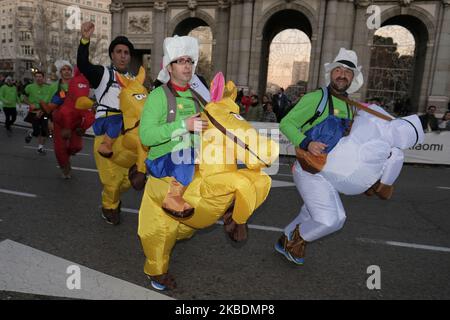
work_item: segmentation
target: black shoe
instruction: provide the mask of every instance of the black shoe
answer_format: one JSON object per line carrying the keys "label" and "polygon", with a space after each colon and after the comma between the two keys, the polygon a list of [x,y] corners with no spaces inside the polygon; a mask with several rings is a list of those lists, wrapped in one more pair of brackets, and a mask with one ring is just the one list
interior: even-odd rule
{"label": "black shoe", "polygon": [[108,224],[117,225],[120,223],[120,205],[118,208],[114,209],[106,209],[102,208],[102,216],[106,221]]}
{"label": "black shoe", "polygon": [[38,154],[45,155],[46,153],[46,152],[43,147],[39,147],[37,150]]}
{"label": "black shoe", "polygon": [[29,132],[25,138],[25,141],[27,144],[31,142],[32,138],[32,136]]}

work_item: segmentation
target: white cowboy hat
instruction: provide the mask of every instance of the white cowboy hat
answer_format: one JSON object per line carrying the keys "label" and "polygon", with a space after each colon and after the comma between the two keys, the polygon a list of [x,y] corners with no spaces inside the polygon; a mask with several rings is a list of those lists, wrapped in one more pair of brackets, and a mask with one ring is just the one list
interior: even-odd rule
{"label": "white cowboy hat", "polygon": [[166,83],[170,80],[170,76],[167,67],[170,63],[181,57],[186,56],[190,57],[194,62],[192,70],[192,75],[194,75],[196,67],[198,63],[199,55],[199,45],[197,39],[189,36],[180,36],[175,35],[174,37],[169,37],[164,40],[163,47],[164,52],[162,69],[159,73],[157,79],[162,82]]}
{"label": "white cowboy hat", "polygon": [[330,83],[330,74],[332,70],[339,66],[347,68],[352,70],[354,74],[353,80],[349,88],[347,89],[347,93],[351,94],[359,90],[364,82],[363,76],[361,71],[362,67],[357,65],[357,56],[355,52],[351,50],[348,50],[344,48],[340,48],[340,50],[338,54],[332,63],[324,63],[325,71],[325,80],[327,87]]}
{"label": "white cowboy hat", "polygon": [[55,62],[55,66],[57,70],[56,72],[56,76],[57,74],[58,78],[61,78],[60,70],[65,66],[69,66],[72,70],[72,74],[73,72],[73,67],[70,62],[69,62],[65,60],[58,60]]}

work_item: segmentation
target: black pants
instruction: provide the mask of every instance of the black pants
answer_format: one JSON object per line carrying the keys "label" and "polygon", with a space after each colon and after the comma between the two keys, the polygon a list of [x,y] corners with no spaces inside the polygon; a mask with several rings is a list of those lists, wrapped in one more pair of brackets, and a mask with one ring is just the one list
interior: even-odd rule
{"label": "black pants", "polygon": [[43,115],[39,118],[34,118],[32,125],[33,130],[32,135],[32,136],[37,137],[39,136],[46,137],[48,136],[48,118]]}
{"label": "black pants", "polygon": [[9,130],[11,126],[16,120],[17,116],[17,112],[16,108],[13,108],[3,107],[3,110],[5,114],[5,128]]}

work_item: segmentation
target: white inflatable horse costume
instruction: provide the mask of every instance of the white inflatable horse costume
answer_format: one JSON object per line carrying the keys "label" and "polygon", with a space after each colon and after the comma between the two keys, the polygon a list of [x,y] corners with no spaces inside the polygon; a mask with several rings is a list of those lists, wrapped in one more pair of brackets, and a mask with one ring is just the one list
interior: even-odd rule
{"label": "white inflatable horse costume", "polygon": [[[422,142],[424,138],[424,133],[417,114],[389,121],[381,119],[364,111],[359,111],[354,120],[350,134],[342,138],[332,151],[328,154],[327,161],[322,171],[316,174],[311,174],[303,170],[297,161],[294,167],[294,180],[298,189],[302,191],[304,203],[299,214],[285,229],[285,234],[291,234],[299,224],[302,236],[305,241],[313,241],[341,229],[344,224],[346,215],[338,193],[353,195],[364,193],[370,195],[376,192],[382,199],[388,199],[392,193],[393,184],[400,174],[404,159],[403,150]],[[369,108],[389,116],[382,108],[376,105],[370,105]],[[309,210],[316,212],[313,220]]]}

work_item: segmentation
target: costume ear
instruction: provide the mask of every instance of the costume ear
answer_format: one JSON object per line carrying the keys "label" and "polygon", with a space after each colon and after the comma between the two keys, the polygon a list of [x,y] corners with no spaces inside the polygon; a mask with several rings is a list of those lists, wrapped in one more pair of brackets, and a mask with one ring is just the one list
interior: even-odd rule
{"label": "costume ear", "polygon": [[145,79],[145,69],[141,66],[139,69],[138,75],[136,76],[136,80],[141,84],[143,84]]}
{"label": "costume ear", "polygon": [[125,77],[124,77],[120,74],[116,72],[115,71],[115,76],[116,80],[121,87],[123,88],[127,87],[129,83],[129,79],[128,79]]}
{"label": "costume ear", "polygon": [[229,80],[231,81],[228,81],[225,87],[224,98],[229,98],[233,101],[235,101],[237,96],[237,89],[233,81]]}
{"label": "costume ear", "polygon": [[219,101],[223,98],[224,88],[225,81],[222,72],[218,72],[220,73],[217,73],[213,80],[211,84],[211,88],[210,92],[211,98],[211,102],[215,102]]}

